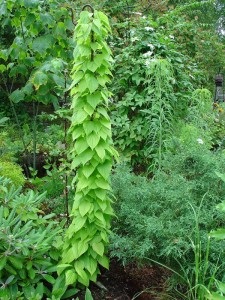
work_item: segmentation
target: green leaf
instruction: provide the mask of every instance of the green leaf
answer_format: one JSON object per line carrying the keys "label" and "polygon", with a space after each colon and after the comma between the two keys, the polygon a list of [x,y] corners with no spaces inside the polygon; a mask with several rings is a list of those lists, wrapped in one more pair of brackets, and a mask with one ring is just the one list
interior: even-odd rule
{"label": "green leaf", "polygon": [[100,188],[96,189],[94,191],[98,199],[102,200],[102,201],[106,199],[107,191],[105,190],[103,190]]}
{"label": "green leaf", "polygon": [[82,217],[87,214],[87,213],[93,206],[93,204],[88,201],[84,200],[82,201],[81,202],[79,206],[79,210],[80,214]]}
{"label": "green leaf", "polygon": [[65,293],[67,286],[65,285],[65,281],[64,276],[60,275],[62,276],[58,276],[58,278],[56,280],[54,285],[53,286],[52,295],[56,297],[58,299],[60,299],[63,294]]}
{"label": "green leaf", "polygon": [[98,187],[102,189],[109,190],[110,190],[110,186],[108,182],[108,181],[103,178],[96,178],[95,182]]}
{"label": "green leaf", "polygon": [[31,82],[27,82],[25,86],[21,89],[26,95],[31,95],[33,91],[33,86]]}
{"label": "green leaf", "polygon": [[[66,263],[71,263],[75,260],[76,260],[78,256],[77,252],[77,248],[74,244],[74,246],[70,246],[72,247],[67,251],[64,251],[62,256],[62,260],[68,262]],[[58,268],[58,274],[61,274],[63,270],[60,270],[59,266]]]}
{"label": "green leaf", "polygon": [[36,274],[33,268],[32,268],[28,270],[28,274],[31,279],[34,279]]}
{"label": "green leaf", "polygon": [[84,131],[83,127],[79,126],[77,126],[73,129],[72,133],[72,137],[74,141],[76,140],[81,136],[83,136],[84,132]]}
{"label": "green leaf", "polygon": [[102,266],[107,269],[109,269],[109,260],[105,255],[98,258],[98,263]]}
{"label": "green leaf", "polygon": [[95,76],[89,73],[85,74],[85,81],[88,88],[90,92],[91,93],[92,93],[97,90],[97,89],[99,85],[98,81],[95,77]]}
{"label": "green leaf", "polygon": [[72,297],[72,296],[76,296],[74,295],[76,294],[80,291],[76,288],[71,288],[73,289],[68,289],[65,293],[61,298],[62,299],[68,299]]}
{"label": "green leaf", "polygon": [[86,221],[87,218],[85,217],[78,217],[76,218],[75,219],[75,224],[73,224],[73,231],[76,232],[80,230],[84,225]]}
{"label": "green leaf", "polygon": [[90,273],[92,276],[96,271],[98,266],[97,265],[97,261],[90,256],[89,257],[87,264],[85,264],[85,267]]}
{"label": "green leaf", "polygon": [[48,282],[52,284],[54,284],[55,280],[56,279],[52,276],[47,274],[44,274],[42,275],[44,279]]}
{"label": "green leaf", "polygon": [[224,294],[225,294],[225,283],[221,282],[217,280],[216,282],[218,286],[219,291]]}
{"label": "green leaf", "polygon": [[84,120],[88,117],[88,113],[87,113],[83,110],[78,110],[75,115],[76,116],[72,117],[71,121],[77,124],[79,124],[83,123]]}
{"label": "green leaf", "polygon": [[93,108],[94,110],[98,104],[102,102],[101,95],[102,94],[98,91],[93,94],[87,96],[87,101]]}
{"label": "green leaf", "polygon": [[19,257],[15,257],[9,256],[9,261],[13,264],[11,265],[17,269],[22,269],[23,267],[23,260]]}
{"label": "green leaf", "polygon": [[[93,182],[93,179],[84,177],[81,177],[77,183],[76,188],[77,192],[78,192],[82,190],[89,187],[91,183],[92,180]],[[80,172],[80,170],[77,171]]]}
{"label": "green leaf", "polygon": [[5,282],[6,285],[8,285],[12,282],[15,277],[16,276],[13,275],[9,276]]}
{"label": "green leaf", "polygon": [[77,250],[78,252],[78,257],[79,257],[83,254],[88,250],[88,244],[83,242],[84,241],[80,241],[78,244]]}
{"label": "green leaf", "polygon": [[223,239],[225,239],[225,229],[223,228],[219,229],[218,229],[214,231],[210,232],[209,236],[212,237],[213,237],[220,240]]}
{"label": "green leaf", "polygon": [[6,1],[5,3],[4,1],[0,3],[0,16],[6,16],[7,14],[7,8]]}
{"label": "green leaf", "polygon": [[24,100],[25,95],[23,91],[18,89],[16,90],[10,94],[9,98],[15,103],[17,103]]}
{"label": "green leaf", "polygon": [[216,206],[217,208],[218,209],[222,211],[225,211],[225,201],[224,201],[220,203]]}
{"label": "green leaf", "polygon": [[67,263],[68,264],[61,264],[57,265],[57,271],[59,275],[67,268],[71,267],[71,265]]}
{"label": "green leaf", "polygon": [[24,6],[27,8],[35,8],[36,7],[37,8],[40,2],[39,0],[24,0]]}
{"label": "green leaf", "polygon": [[61,76],[54,74],[53,73],[52,77],[57,86],[63,88],[65,87],[65,79],[61,74]]}
{"label": "green leaf", "polygon": [[42,282],[40,282],[37,284],[36,291],[35,290],[36,294],[38,294],[41,298],[40,299],[44,298],[43,297],[44,291],[44,286]]}
{"label": "green leaf", "polygon": [[90,22],[90,17],[93,15],[89,12],[87,11],[83,11],[80,13],[80,17],[79,21],[81,24],[85,24]]}
{"label": "green leaf", "polygon": [[206,296],[208,300],[225,300],[225,296],[222,296],[214,292],[213,292],[208,296]]}
{"label": "green leaf", "polygon": [[[97,63],[99,62],[94,59],[93,61],[87,63],[87,69],[93,72],[95,72],[98,68],[100,65],[101,64]],[[93,46],[93,45],[92,43],[91,48],[95,51],[93,48],[97,48]]]}
{"label": "green leaf", "polygon": [[2,73],[7,70],[6,66],[2,64],[0,64],[0,72]]}
{"label": "green leaf", "polygon": [[104,159],[106,154],[105,151],[104,147],[99,144],[99,146],[98,144],[95,148],[95,152],[96,150],[97,154],[99,157],[100,158],[103,160]]}
{"label": "green leaf", "polygon": [[73,160],[71,167],[73,169],[74,169],[79,165],[81,164],[84,165],[93,157],[93,151],[92,151],[89,149],[87,149],[78,156],[76,156]]}
{"label": "green leaf", "polygon": [[85,130],[86,135],[90,135],[94,130],[95,132],[95,127],[96,129],[94,121],[85,121],[83,124],[84,132]]}
{"label": "green leaf", "polygon": [[39,52],[37,53],[43,54],[47,51],[45,50],[52,48],[52,47],[54,43],[54,37],[50,34],[46,35],[43,35],[34,39],[32,44],[32,48],[33,50]]}
{"label": "green leaf", "polygon": [[70,285],[71,285],[76,282],[77,278],[77,276],[74,270],[67,270],[65,274],[65,282],[67,286]]}
{"label": "green leaf", "polygon": [[95,213],[96,221],[98,218],[99,222],[100,220],[101,226],[105,227],[106,226],[106,222],[102,211],[96,211]]}
{"label": "green leaf", "polygon": [[89,289],[87,287],[85,295],[85,300],[94,300],[91,293]]}
{"label": "green leaf", "polygon": [[9,265],[7,263],[5,266],[6,272],[7,270],[10,274],[17,275],[17,271]]}
{"label": "green leaf", "polygon": [[99,142],[100,138],[100,136],[94,133],[90,133],[92,134],[88,135],[86,139],[88,144],[92,150],[96,147]]}
{"label": "green leaf", "polygon": [[96,167],[91,166],[93,165],[87,164],[82,167],[82,172],[86,178],[89,178],[92,173],[94,172],[95,168]]}
{"label": "green leaf", "polygon": [[88,113],[90,117],[92,117],[94,112],[94,108],[90,105],[87,103],[83,106],[84,111]]}
{"label": "green leaf", "polygon": [[81,138],[79,138],[75,143],[74,149],[75,149],[78,155],[85,151],[88,147],[89,149],[89,145],[87,143],[85,139]]}
{"label": "green leaf", "polygon": [[79,283],[80,282],[86,286],[90,285],[89,284],[89,280],[87,275],[85,271],[84,270],[84,264],[82,260],[77,260],[74,265],[76,271],[79,276],[78,279]]}
{"label": "green leaf", "polygon": [[6,262],[6,258],[4,255],[2,258],[1,256],[0,263],[0,270],[2,270],[5,266]]}
{"label": "green leaf", "polygon": [[84,73],[83,71],[79,71],[75,73],[73,74],[75,75],[72,75],[73,82],[72,83],[69,89],[70,89],[80,82],[80,80],[84,77]]}
{"label": "green leaf", "polygon": [[100,243],[92,243],[92,247],[93,249],[98,255],[103,256],[104,252],[104,247],[103,243],[99,242]]}
{"label": "green leaf", "polygon": [[8,117],[2,117],[4,118],[0,118],[0,126],[5,126],[3,124],[7,122],[9,119]]}
{"label": "green leaf", "polygon": [[111,172],[111,169],[112,165],[111,161],[107,160],[109,161],[105,161],[104,164],[100,164],[97,168],[98,172],[102,175],[104,179],[108,180],[109,176]]}
{"label": "green leaf", "polygon": [[38,90],[41,85],[45,85],[46,84],[48,80],[48,76],[44,73],[40,71],[37,71],[37,73],[36,71],[31,79],[31,83],[32,82],[36,90]]}

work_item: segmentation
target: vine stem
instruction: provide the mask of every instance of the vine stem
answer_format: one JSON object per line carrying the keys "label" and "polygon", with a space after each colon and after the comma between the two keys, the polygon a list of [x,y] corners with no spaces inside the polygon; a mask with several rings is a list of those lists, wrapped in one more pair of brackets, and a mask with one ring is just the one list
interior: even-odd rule
{"label": "vine stem", "polygon": [[[68,190],[68,175],[66,171],[65,176],[65,189],[64,187],[65,195],[65,210],[67,225],[69,225],[69,219],[70,221],[69,214],[69,207]],[[66,117],[64,120],[64,138],[63,142],[65,145],[65,151],[67,152],[68,145],[67,144],[67,136],[68,122]],[[66,70],[64,73],[65,77],[64,86],[65,90],[64,95],[63,105],[66,106],[67,102],[67,95],[68,95],[66,91],[67,83],[67,75]]]}

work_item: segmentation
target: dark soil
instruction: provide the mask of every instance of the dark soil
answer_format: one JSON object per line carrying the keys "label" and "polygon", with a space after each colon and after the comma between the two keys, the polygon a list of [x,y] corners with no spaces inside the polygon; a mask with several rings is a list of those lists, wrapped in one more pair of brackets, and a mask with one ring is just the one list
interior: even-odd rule
{"label": "dark soil", "polygon": [[[110,264],[110,270],[103,270],[101,275],[98,278],[97,284],[93,284],[88,288],[91,290],[92,294],[94,300],[130,300],[134,299],[143,300],[154,300],[158,299],[161,292],[165,290],[165,282],[169,275],[167,271],[160,267],[145,266],[139,267],[136,265],[129,265],[124,267],[116,261],[114,259]],[[84,293],[82,292],[76,296],[78,296],[80,300],[84,300]]]}

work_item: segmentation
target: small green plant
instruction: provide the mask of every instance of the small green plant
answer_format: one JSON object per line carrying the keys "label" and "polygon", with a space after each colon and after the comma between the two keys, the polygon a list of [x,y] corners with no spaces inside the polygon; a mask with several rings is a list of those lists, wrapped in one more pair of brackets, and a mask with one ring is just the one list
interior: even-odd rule
{"label": "small green plant", "polygon": [[[210,294],[207,298],[209,300],[225,300],[225,286],[224,282],[218,281],[220,280],[215,280],[216,285],[215,286],[212,290]],[[225,240],[225,228],[218,228],[220,229],[212,230],[209,235],[209,236],[216,239],[217,240]],[[223,211],[225,211],[225,201],[224,201],[217,205],[218,210]],[[225,182],[225,176],[223,173],[217,172],[216,171],[216,175],[224,182]],[[224,281],[224,276],[223,279]]]}
{"label": "small green plant", "polygon": [[55,293],[54,288],[52,293],[51,287],[56,284],[56,265],[60,254],[59,247],[63,243],[59,235],[62,231],[60,224],[55,220],[53,220],[54,214],[44,215],[39,206],[45,198],[45,194],[36,194],[32,191],[25,193],[21,193],[21,188],[15,188],[9,179],[0,177],[0,241],[0,276],[1,280],[0,299],[21,299],[31,299],[38,300]]}
{"label": "small green plant", "polygon": [[208,297],[211,293],[211,290],[215,283],[216,274],[220,267],[219,265],[210,263],[210,247],[211,245],[209,236],[205,244],[201,236],[200,225],[200,217],[202,205],[204,205],[204,196],[197,211],[197,212],[191,204],[190,205],[191,209],[193,213],[195,222],[194,231],[194,236],[192,240],[190,237],[190,241],[194,255],[194,259],[191,265],[187,268],[182,265],[182,257],[180,261],[177,261],[180,269],[178,272],[169,268],[175,275],[178,279],[179,284],[175,287],[175,291],[179,298],[191,300],[196,300],[194,299],[203,300],[208,299]]}
{"label": "small green plant", "polygon": [[147,93],[149,100],[151,108],[145,110],[148,122],[149,129],[147,135],[147,154],[149,158],[151,158],[149,169],[149,171],[153,171],[153,172],[162,167],[163,153],[165,153],[167,146],[167,140],[172,134],[173,123],[175,119],[174,107],[177,100],[175,95],[173,91],[173,85],[175,81],[172,66],[167,59],[149,59],[148,70],[147,72],[148,78],[146,82],[148,85],[148,89]]}

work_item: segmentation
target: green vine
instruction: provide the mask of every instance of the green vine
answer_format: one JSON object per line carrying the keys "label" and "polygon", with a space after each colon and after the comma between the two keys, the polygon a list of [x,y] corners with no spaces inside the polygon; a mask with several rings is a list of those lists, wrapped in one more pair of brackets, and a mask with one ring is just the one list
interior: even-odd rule
{"label": "green vine", "polygon": [[74,65],[72,71],[72,82],[71,89],[72,103],[71,107],[72,113],[70,132],[74,143],[71,150],[72,170],[76,170],[76,175],[74,179],[76,190],[73,207],[71,213],[71,223],[65,234],[65,240],[62,255],[62,259],[58,268],[58,274],[65,274],[65,283],[68,285],[78,282],[88,287],[90,280],[95,281],[99,272],[98,264],[108,269],[108,259],[105,254],[108,242],[108,236],[110,228],[110,220],[113,213],[111,205],[111,200],[108,195],[110,190],[109,177],[111,171],[113,156],[117,155],[112,145],[111,130],[111,123],[107,112],[108,100],[110,93],[105,85],[110,81],[111,73],[110,69],[112,61],[111,52],[105,40],[110,30],[108,19],[102,12],[94,11],[94,14],[83,10],[75,30],[75,38],[76,46],[74,52]]}

